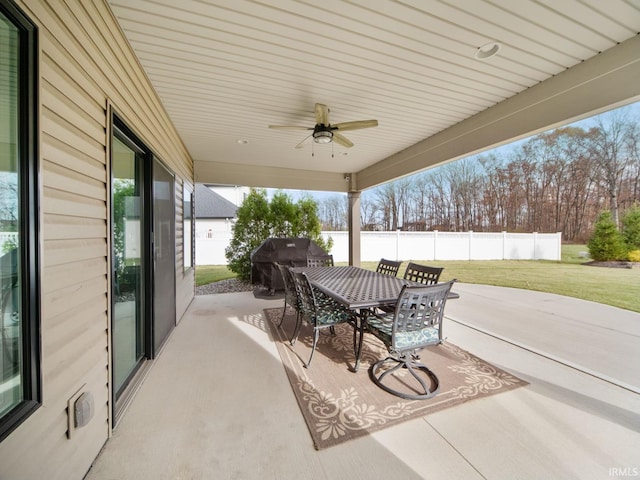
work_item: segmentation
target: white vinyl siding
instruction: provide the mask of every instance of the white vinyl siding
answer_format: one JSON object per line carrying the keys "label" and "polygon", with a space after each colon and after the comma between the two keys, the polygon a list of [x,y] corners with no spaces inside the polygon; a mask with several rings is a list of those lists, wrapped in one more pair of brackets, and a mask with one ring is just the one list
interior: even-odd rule
{"label": "white vinyl siding", "polygon": [[[42,305],[41,325],[43,405],[0,444],[0,477],[15,480],[40,478],[57,479],[81,479],[110,435],[109,316],[109,177],[108,165],[109,105],[176,175],[176,206],[181,205],[182,180],[193,183],[193,163],[104,0],[18,1],[19,6],[39,28],[40,170],[41,291]],[[182,207],[176,209],[176,263],[177,319],[181,318],[193,297],[194,269],[185,272],[182,267]],[[67,401],[80,389],[93,393],[95,401],[95,415],[86,427],[73,430],[71,438],[67,438]]]}

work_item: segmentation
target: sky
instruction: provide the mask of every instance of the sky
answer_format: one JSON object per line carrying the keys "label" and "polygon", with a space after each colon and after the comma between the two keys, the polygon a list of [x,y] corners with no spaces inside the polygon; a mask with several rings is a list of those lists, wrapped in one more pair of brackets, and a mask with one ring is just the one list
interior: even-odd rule
{"label": "sky", "polygon": [[[310,196],[317,201],[320,201],[337,196],[346,195],[346,193],[340,192],[312,191],[306,190],[282,190],[292,197],[294,202],[306,196]],[[614,109],[603,113],[599,115],[594,116],[568,124],[567,126],[571,126],[580,127],[584,129],[588,129],[596,125],[598,117],[602,116],[606,119],[607,115],[618,109]],[[509,152],[515,147],[526,141],[532,137],[528,137],[482,153],[486,154],[491,153],[505,153]],[[631,114],[636,116],[640,122],[640,101],[619,108],[625,108],[630,110]],[[267,195],[270,200],[277,189],[267,189]]]}

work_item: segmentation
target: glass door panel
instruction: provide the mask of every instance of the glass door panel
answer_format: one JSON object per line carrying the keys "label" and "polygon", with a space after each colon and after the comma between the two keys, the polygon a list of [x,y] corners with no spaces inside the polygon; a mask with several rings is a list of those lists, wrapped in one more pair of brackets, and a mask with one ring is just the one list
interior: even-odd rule
{"label": "glass door panel", "polygon": [[112,356],[114,387],[117,398],[125,388],[140,364],[146,358],[144,308],[143,235],[143,166],[144,156],[119,138],[115,137],[112,144],[112,189],[113,261]]}
{"label": "glass door panel", "polygon": [[175,268],[176,264],[175,255],[175,187],[173,174],[162,165],[158,160],[154,158],[153,167],[153,267],[154,301],[154,355],[157,353],[171,331],[175,326],[176,317],[175,310]]}

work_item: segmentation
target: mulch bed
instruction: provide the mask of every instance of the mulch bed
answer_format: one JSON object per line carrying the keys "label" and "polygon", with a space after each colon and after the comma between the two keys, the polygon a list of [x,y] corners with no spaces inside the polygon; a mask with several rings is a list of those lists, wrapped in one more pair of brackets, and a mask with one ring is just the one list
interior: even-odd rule
{"label": "mulch bed", "polygon": [[583,265],[600,267],[617,268],[624,268],[629,269],[636,268],[640,268],[640,262],[620,261],[591,261],[589,262],[583,263]]}

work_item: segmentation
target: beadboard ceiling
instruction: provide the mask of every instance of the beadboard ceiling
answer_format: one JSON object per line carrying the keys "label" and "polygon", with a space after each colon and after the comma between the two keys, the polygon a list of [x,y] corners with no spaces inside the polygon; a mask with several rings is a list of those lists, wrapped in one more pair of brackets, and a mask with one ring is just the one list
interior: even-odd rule
{"label": "beadboard ceiling", "polygon": [[[109,0],[112,10],[196,163],[196,180],[216,182],[215,170],[225,179],[234,179],[231,166],[290,174],[291,170],[331,175],[367,171],[378,168],[380,175],[371,175],[365,187],[429,165],[425,159],[396,168],[390,167],[406,161],[406,153],[443,132],[483,119],[479,114],[493,109],[562,74],[628,40],[637,42],[640,29],[640,0],[326,0],[322,1],[292,0]],[[302,149],[293,148],[312,132],[268,129],[268,124],[314,126],[314,103],[329,105],[331,123],[377,119],[379,127],[343,132],[355,145],[348,149],[337,144],[319,145],[308,140]],[[502,46],[495,56],[482,60],[475,57],[479,48],[496,41]],[[265,175],[262,186],[282,185],[276,176]],[[435,156],[439,162],[460,154],[456,149]],[[485,135],[487,144],[504,143],[504,138]],[[238,176],[250,177],[249,170],[237,169]],[[220,168],[212,169],[197,170],[210,162]],[[578,109],[565,115],[585,114]],[[536,126],[522,126],[521,133]],[[476,143],[467,149],[478,151]],[[637,77],[627,81],[640,84]],[[629,65],[628,54],[622,62]]]}

